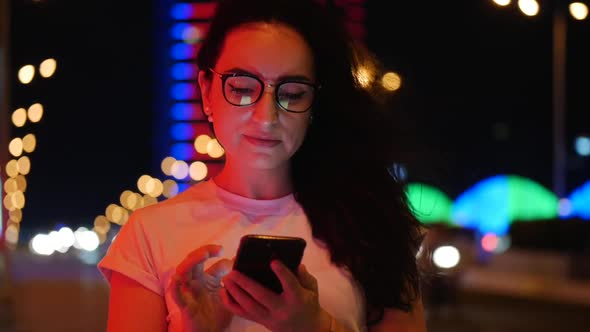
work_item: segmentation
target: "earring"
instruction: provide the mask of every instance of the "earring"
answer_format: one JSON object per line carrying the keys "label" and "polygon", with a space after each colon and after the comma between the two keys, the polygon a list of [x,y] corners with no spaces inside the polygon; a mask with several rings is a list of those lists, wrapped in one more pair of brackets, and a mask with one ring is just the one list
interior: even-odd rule
{"label": "earring", "polygon": [[310,115],[309,118],[309,123],[310,125],[313,121],[313,115]]}
{"label": "earring", "polygon": [[209,115],[207,119],[208,119],[209,122],[213,122],[213,119],[211,115]]}

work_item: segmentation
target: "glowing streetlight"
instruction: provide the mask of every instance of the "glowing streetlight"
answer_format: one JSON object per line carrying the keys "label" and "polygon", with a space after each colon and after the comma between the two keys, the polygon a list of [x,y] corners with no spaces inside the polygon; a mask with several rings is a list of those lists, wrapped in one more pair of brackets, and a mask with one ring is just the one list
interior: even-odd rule
{"label": "glowing streetlight", "polygon": [[534,16],[538,14],[539,10],[539,5],[537,1],[535,0],[519,0],[518,2],[518,6],[519,8],[525,15],[530,16]]}
{"label": "glowing streetlight", "polygon": [[588,15],[588,8],[585,3],[578,2],[574,2],[569,5],[569,11],[572,16],[573,17],[577,20],[584,20]]}
{"label": "glowing streetlight", "polygon": [[509,0],[493,0],[493,2],[500,6],[507,6],[512,2]]}

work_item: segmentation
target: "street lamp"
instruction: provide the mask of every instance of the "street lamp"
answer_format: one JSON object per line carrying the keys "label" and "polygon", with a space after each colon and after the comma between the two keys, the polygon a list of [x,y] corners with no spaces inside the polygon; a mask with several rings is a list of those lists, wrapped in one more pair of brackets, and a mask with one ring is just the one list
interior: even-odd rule
{"label": "street lamp", "polygon": [[[566,52],[567,30],[567,13],[564,4],[567,1],[558,0],[554,0],[552,8],[553,26],[553,102],[553,189],[558,198],[563,198],[566,194],[566,171],[565,126],[566,98]],[[568,7],[572,17],[577,20],[584,20],[588,15],[588,9],[587,5],[581,2],[571,2]],[[518,6],[525,15],[532,16],[536,15],[539,11],[539,6],[536,0],[518,0]],[[498,5],[504,7],[510,5],[510,0],[492,0]]]}

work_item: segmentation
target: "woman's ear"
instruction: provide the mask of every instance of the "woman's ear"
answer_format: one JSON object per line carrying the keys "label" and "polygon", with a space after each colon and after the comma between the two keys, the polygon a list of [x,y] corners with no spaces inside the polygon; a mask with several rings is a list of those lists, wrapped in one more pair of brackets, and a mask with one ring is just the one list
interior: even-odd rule
{"label": "woman's ear", "polygon": [[202,103],[203,109],[205,113],[206,117],[212,115],[207,113],[210,108],[210,97],[211,79],[207,77],[206,72],[207,71],[201,70],[200,69],[198,76],[198,82],[201,94]]}

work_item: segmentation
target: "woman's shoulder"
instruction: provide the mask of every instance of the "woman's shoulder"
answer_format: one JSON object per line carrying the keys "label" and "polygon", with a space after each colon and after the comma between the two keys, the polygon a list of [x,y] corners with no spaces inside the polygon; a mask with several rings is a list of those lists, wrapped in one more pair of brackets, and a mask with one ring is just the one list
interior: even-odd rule
{"label": "woman's shoulder", "polygon": [[184,191],[172,197],[152,205],[146,206],[133,212],[130,221],[145,223],[159,222],[163,220],[169,220],[171,216],[190,216],[195,209],[203,208],[204,205],[209,205],[217,203],[214,186],[208,181],[203,181],[193,185]]}

